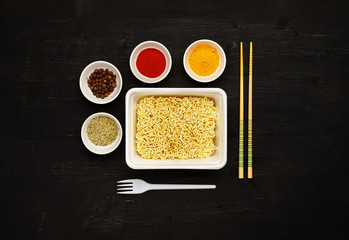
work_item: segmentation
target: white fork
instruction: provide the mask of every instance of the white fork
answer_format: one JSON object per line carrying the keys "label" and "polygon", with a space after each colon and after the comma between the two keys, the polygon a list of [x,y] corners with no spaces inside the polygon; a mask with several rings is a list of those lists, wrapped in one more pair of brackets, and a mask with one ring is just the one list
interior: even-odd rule
{"label": "white fork", "polygon": [[127,180],[118,181],[117,184],[117,193],[120,194],[140,194],[145,192],[149,190],[172,190],[193,189],[215,189],[217,185],[202,185],[180,184],[151,184],[144,181],[140,179],[129,179]]}

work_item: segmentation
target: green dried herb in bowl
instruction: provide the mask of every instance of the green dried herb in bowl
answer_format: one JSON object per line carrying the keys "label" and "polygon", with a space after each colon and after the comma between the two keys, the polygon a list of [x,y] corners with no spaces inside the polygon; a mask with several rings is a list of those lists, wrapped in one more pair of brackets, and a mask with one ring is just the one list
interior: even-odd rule
{"label": "green dried herb in bowl", "polygon": [[105,146],[109,145],[115,141],[117,137],[118,133],[118,129],[117,124],[114,120],[109,117],[105,116],[99,116],[92,119],[87,128],[87,133],[88,137],[92,143],[98,146]]}

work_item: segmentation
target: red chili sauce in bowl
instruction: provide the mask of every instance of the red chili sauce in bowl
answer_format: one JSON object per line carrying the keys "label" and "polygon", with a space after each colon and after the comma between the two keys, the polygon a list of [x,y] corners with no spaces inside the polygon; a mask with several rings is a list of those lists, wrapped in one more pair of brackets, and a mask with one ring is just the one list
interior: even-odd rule
{"label": "red chili sauce in bowl", "polygon": [[147,48],[140,52],[138,56],[137,55],[136,65],[139,72],[143,75],[149,78],[155,78],[160,76],[164,71],[166,67],[166,60],[164,55],[161,51],[154,48]]}

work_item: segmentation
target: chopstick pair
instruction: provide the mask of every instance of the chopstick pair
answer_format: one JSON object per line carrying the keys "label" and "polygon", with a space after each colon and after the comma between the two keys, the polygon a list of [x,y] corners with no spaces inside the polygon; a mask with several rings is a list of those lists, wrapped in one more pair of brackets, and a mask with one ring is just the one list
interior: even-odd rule
{"label": "chopstick pair", "polygon": [[[240,46],[240,111],[239,134],[239,159],[238,170],[239,168],[238,175],[239,179],[244,179],[244,101],[243,78],[243,44],[241,41]],[[249,75],[248,108],[248,178],[251,179],[253,178],[252,157],[252,42],[250,42],[249,66]]]}

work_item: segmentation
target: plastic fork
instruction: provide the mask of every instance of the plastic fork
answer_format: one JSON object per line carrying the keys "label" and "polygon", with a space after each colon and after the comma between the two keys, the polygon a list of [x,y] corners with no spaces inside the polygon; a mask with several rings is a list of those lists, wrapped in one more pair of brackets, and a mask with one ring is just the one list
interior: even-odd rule
{"label": "plastic fork", "polygon": [[150,190],[174,190],[193,189],[215,189],[217,185],[202,185],[180,184],[151,184],[144,181],[140,179],[129,179],[125,180],[119,181],[117,183],[117,193],[120,194],[140,194]]}

